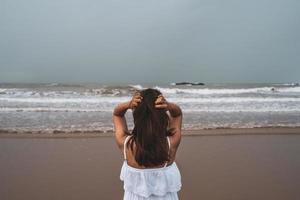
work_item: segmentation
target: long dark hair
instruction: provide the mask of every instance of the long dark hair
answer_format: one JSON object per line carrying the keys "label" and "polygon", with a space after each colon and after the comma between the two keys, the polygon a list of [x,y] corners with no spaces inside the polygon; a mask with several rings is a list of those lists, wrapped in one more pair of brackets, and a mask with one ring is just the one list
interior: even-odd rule
{"label": "long dark hair", "polygon": [[156,89],[149,88],[139,91],[143,99],[133,111],[134,127],[130,135],[132,135],[127,144],[127,148],[129,145],[133,153],[133,142],[136,146],[135,157],[136,162],[141,166],[150,167],[161,165],[165,162],[170,160],[168,153],[168,144],[166,136],[173,135],[173,129],[169,129],[169,117],[165,109],[159,108],[155,108],[155,99],[162,93]]}

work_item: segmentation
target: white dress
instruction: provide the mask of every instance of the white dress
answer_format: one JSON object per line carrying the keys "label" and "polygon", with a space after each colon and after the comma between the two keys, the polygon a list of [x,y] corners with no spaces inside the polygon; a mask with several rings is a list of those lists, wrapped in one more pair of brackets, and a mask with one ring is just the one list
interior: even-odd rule
{"label": "white dress", "polygon": [[[141,169],[132,167],[128,165],[126,158],[126,144],[130,136],[127,136],[124,143],[124,161],[121,169],[120,178],[124,183],[124,196],[123,200],[178,200],[177,192],[181,189],[181,175],[179,170],[174,160],[174,162],[171,165],[167,166],[167,161],[164,167],[156,168],[151,168]],[[170,150],[170,141],[167,136],[169,147]]]}

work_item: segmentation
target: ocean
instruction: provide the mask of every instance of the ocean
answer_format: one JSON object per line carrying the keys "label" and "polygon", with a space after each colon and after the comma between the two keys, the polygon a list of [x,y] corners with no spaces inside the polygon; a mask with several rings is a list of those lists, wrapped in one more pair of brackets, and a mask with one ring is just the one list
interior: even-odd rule
{"label": "ocean", "polygon": [[[2,83],[0,86],[0,131],[17,133],[21,132],[32,133],[53,133],[84,132],[89,131],[102,133],[113,131],[112,116],[113,109],[118,103],[130,100],[133,93],[137,90],[143,89],[151,87],[160,90],[168,101],[176,103],[182,108],[183,114],[183,130],[215,129],[222,128],[243,128],[266,127],[300,127],[300,86],[297,84],[208,84],[203,86],[197,85],[153,84],[112,85],[98,84],[61,84],[57,83],[45,84],[20,84]],[[126,115],[129,129],[133,128],[132,112],[129,109]]]}

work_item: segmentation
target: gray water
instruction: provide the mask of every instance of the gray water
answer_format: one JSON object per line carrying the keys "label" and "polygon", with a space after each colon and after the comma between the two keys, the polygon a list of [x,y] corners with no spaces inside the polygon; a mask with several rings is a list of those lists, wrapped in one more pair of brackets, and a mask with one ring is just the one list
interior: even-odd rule
{"label": "gray water", "polygon": [[[214,128],[241,128],[264,127],[295,127],[300,126],[300,87],[295,84],[211,84],[203,86],[192,86],[190,85],[180,86],[172,84],[164,85],[142,85],[138,84],[134,85],[116,85],[82,84],[71,85],[52,83],[50,84],[0,84],[0,130],[22,132],[26,131],[43,133],[57,131],[63,132],[80,131],[96,131],[105,132],[113,130],[113,125],[111,119],[113,109],[118,103],[130,100],[134,91],[150,87],[155,88],[161,91],[168,101],[177,103],[182,108],[183,114],[183,129],[188,130]],[[131,109],[126,113],[130,130],[133,126]]]}

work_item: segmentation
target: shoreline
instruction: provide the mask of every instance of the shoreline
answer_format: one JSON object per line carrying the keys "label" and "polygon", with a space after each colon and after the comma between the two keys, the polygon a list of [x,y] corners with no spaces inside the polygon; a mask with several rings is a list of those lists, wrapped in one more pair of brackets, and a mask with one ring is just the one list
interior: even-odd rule
{"label": "shoreline", "polygon": [[[261,128],[224,128],[210,129],[188,130],[182,130],[182,136],[216,136],[221,135],[219,136],[234,135],[279,135],[300,134],[300,127],[263,127]],[[19,133],[11,132],[0,130],[0,139],[3,138],[90,138],[107,137],[111,137],[115,134],[112,132],[106,132],[106,133],[94,131],[79,132],[59,133],[31,133],[33,132]]]}

